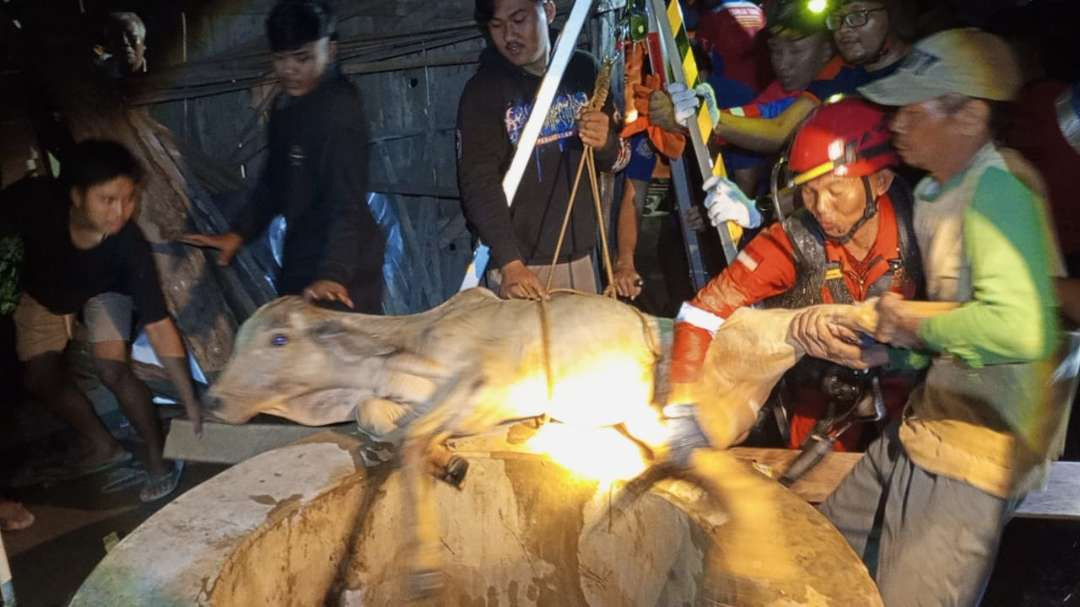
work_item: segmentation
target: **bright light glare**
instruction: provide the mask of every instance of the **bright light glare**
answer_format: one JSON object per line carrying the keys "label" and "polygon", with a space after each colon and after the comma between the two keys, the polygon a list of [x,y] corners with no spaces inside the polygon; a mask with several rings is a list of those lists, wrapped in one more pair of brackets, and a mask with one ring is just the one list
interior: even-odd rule
{"label": "bright light glare", "polygon": [[542,369],[530,370],[508,390],[507,399],[516,403],[519,409],[546,411],[554,421],[544,426],[525,445],[530,451],[547,456],[579,477],[607,484],[616,480],[630,480],[647,467],[639,446],[610,426],[622,423],[634,437],[653,447],[666,442],[667,432],[651,402],[653,389],[651,361],[638,360],[633,354],[609,350],[600,356],[574,361],[573,365],[555,370],[560,380],[553,388],[553,399],[547,402],[546,375]]}
{"label": "bright light glare", "polygon": [[573,369],[563,369],[559,374],[561,379],[554,388],[554,398],[546,409],[553,418],[572,425],[597,427],[611,425],[626,421],[627,417],[649,409],[653,389],[651,372],[648,366],[618,352],[599,359],[576,361]]}
{"label": "bright light glare", "polygon": [[646,463],[640,448],[613,428],[590,428],[553,422],[543,426],[527,444],[528,448],[535,453],[546,455],[555,462],[580,477],[598,481],[605,485],[617,480],[630,480],[646,469]]}
{"label": "bright light glare", "polygon": [[827,8],[828,3],[827,0],[810,0],[807,4],[807,8],[811,13],[818,14],[824,12]]}

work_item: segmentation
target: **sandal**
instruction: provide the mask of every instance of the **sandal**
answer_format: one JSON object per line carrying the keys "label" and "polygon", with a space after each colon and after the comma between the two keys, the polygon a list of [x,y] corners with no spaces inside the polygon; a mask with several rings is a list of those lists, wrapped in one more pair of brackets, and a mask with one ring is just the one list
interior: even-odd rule
{"label": "sandal", "polygon": [[174,460],[172,469],[168,472],[159,476],[151,475],[148,477],[139,494],[140,500],[145,503],[153,502],[170,494],[177,488],[185,463],[181,460]]}
{"label": "sandal", "polygon": [[11,531],[24,529],[31,526],[35,520],[35,516],[19,502],[4,500],[0,500],[0,530],[5,531]]}
{"label": "sandal", "polygon": [[93,461],[76,463],[70,467],[74,473],[80,476],[88,475],[107,470],[121,464],[131,461],[133,457],[132,453],[125,449],[120,449],[107,457]]}
{"label": "sandal", "polygon": [[101,492],[106,494],[120,492],[135,486],[145,484],[149,477],[147,472],[140,467],[134,466],[121,466],[107,472],[104,485],[100,488]]}

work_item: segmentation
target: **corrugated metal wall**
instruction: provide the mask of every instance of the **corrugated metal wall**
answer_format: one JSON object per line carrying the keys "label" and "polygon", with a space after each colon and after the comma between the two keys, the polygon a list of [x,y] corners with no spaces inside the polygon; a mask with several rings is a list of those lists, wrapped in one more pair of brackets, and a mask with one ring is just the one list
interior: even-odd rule
{"label": "corrugated metal wall", "polygon": [[[369,173],[372,189],[387,196],[399,220],[405,255],[400,264],[402,274],[386,303],[387,312],[402,313],[423,310],[442,302],[456,291],[472,248],[457,198],[454,130],[458,101],[465,82],[475,72],[475,59],[484,43],[471,20],[473,0],[373,2],[358,0],[337,2],[344,68],[359,88],[365,100],[371,144]],[[264,50],[263,21],[272,1],[258,0],[251,2],[212,2],[190,13],[179,7],[162,7],[151,21],[157,28],[175,35],[156,46],[159,57],[150,56],[152,71],[176,72],[186,55],[188,65],[208,64],[176,78],[174,82],[213,81],[214,69],[222,72],[227,80],[215,87],[235,89],[204,96],[197,86],[192,93],[171,91],[156,96],[175,100],[151,102],[152,114],[196,150],[248,185],[257,177],[264,153],[264,120],[258,113],[267,88],[254,86],[259,80],[228,82],[229,68]],[[599,56],[611,51],[612,2],[599,2],[599,13],[580,42]],[[262,71],[262,83],[271,82],[267,65]],[[371,40],[379,40],[381,50],[369,51]]]}

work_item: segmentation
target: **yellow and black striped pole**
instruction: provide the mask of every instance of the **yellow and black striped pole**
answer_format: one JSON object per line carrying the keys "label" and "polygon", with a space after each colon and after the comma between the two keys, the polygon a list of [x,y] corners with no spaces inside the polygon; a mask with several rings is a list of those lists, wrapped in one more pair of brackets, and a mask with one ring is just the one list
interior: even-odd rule
{"label": "yellow and black striped pole", "polygon": [[[692,89],[700,83],[700,74],[693,55],[689,37],[678,0],[670,0],[665,7],[664,0],[650,0],[660,33],[669,70],[673,81]],[[727,176],[720,153],[713,162],[706,145],[712,134],[714,125],[706,103],[701,103],[697,117],[696,128],[689,128],[691,141],[703,182],[714,176]],[[734,262],[737,252],[736,244],[742,234],[742,228],[730,220],[725,227],[718,230],[726,260],[729,265]]]}

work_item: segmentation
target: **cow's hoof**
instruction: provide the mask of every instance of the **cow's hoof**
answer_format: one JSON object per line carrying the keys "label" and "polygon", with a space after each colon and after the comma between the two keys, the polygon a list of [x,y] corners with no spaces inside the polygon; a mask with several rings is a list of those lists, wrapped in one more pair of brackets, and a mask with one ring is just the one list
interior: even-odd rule
{"label": "cow's hoof", "polygon": [[441,571],[428,569],[411,571],[408,575],[408,593],[410,601],[415,601],[434,598],[440,593],[444,586],[444,578]]}
{"label": "cow's hoof", "polygon": [[393,458],[393,453],[387,450],[379,450],[365,447],[359,450],[359,454],[363,463],[364,467],[370,468],[379,466],[389,461]]}
{"label": "cow's hoof", "polygon": [[443,476],[443,480],[456,488],[461,489],[467,474],[469,466],[468,461],[461,457],[456,455],[450,457],[445,467],[445,471]]}

